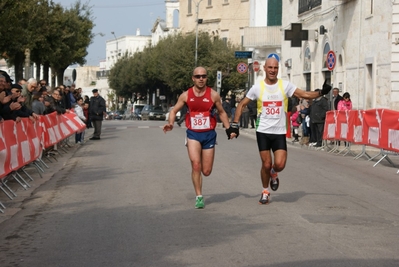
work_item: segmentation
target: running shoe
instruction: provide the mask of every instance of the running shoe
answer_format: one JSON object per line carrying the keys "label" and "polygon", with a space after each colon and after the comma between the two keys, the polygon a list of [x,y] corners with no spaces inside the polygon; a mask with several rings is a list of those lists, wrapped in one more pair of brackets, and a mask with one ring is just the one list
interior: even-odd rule
{"label": "running shoe", "polygon": [[268,204],[270,200],[270,194],[267,190],[263,190],[261,196],[260,201],[259,199],[259,204]]}
{"label": "running shoe", "polygon": [[273,191],[277,191],[277,190],[279,186],[279,182],[278,173],[273,170],[275,169],[271,169],[270,174],[271,177],[270,182],[270,187]]}
{"label": "running shoe", "polygon": [[195,208],[198,209],[202,209],[206,206],[205,205],[203,197],[198,197],[196,200]]}

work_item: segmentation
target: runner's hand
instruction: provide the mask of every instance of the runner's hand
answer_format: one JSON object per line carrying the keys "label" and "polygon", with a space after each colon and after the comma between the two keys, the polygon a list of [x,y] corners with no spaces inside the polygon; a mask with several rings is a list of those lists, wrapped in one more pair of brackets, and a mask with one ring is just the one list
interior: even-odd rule
{"label": "runner's hand", "polygon": [[163,128],[164,133],[168,132],[166,131],[171,131],[173,128],[173,124],[168,124],[170,123],[166,124],[165,124]]}
{"label": "runner's hand", "polygon": [[322,87],[322,90],[318,92],[320,92],[320,95],[325,95],[329,93],[332,88],[331,85],[330,85],[326,83],[327,81],[326,79]]}
{"label": "runner's hand", "polygon": [[[235,137],[236,139],[239,135],[239,128],[237,124],[236,123],[232,123],[230,127],[227,130],[226,128],[226,133],[228,137],[228,139],[231,139]],[[232,135],[233,133],[233,137]]]}

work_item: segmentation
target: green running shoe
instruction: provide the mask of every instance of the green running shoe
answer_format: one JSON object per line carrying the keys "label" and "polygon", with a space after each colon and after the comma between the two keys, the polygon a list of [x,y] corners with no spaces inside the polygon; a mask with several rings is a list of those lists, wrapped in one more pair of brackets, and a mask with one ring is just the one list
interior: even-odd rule
{"label": "green running shoe", "polygon": [[203,197],[198,197],[196,200],[195,208],[198,209],[202,209],[206,206],[205,205]]}

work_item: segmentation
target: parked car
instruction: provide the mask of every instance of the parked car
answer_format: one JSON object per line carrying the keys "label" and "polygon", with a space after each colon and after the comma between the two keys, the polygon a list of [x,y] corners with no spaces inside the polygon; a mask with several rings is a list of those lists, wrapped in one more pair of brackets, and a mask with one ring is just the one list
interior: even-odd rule
{"label": "parked car", "polygon": [[118,120],[122,120],[124,112],[125,111],[115,111],[114,114],[113,119]]}
{"label": "parked car", "polygon": [[142,110],[141,112],[141,116],[143,120],[165,120],[166,114],[163,110],[161,106],[145,105]]}
{"label": "parked car", "polygon": [[132,119],[142,120],[140,119],[142,119],[141,115],[141,112],[145,105],[143,104],[133,104],[132,115]]}
{"label": "parked car", "polygon": [[[167,114],[166,112],[166,116],[165,120],[168,121],[169,117],[169,115],[170,111],[175,107],[173,106],[169,108]],[[180,109],[176,114],[176,119],[175,119],[176,121],[180,119],[181,114]]]}

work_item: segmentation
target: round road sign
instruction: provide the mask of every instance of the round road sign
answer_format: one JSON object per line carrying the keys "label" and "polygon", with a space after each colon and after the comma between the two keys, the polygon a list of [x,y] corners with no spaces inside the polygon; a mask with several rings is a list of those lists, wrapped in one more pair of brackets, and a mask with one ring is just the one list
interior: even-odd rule
{"label": "round road sign", "polygon": [[334,68],[336,63],[336,56],[334,52],[335,51],[330,50],[327,54],[327,60],[326,58],[327,67],[331,72]]}
{"label": "round road sign", "polygon": [[256,73],[257,72],[260,70],[260,65],[258,61],[254,61],[253,64],[253,69]]}
{"label": "round road sign", "polygon": [[243,63],[239,63],[237,66],[237,71],[241,74],[242,74],[246,73],[248,68],[247,64]]}

